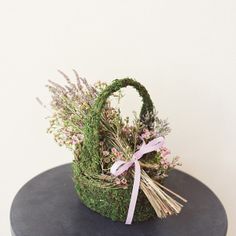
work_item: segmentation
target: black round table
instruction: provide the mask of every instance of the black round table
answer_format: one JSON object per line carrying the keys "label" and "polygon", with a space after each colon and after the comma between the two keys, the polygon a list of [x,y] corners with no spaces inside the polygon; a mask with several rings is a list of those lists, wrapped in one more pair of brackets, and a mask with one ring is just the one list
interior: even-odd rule
{"label": "black round table", "polygon": [[37,176],[24,185],[17,194],[13,202],[10,215],[12,235],[15,236],[133,236],[150,236],[154,235],[159,236],[221,236],[226,235],[227,229],[227,217],[224,208],[219,200],[211,190],[198,180],[183,172],[176,170],[171,172],[165,183],[166,186],[188,199],[188,201],[182,211],[178,216],[172,216],[163,220],[155,219],[140,223],[134,223],[130,226],[120,222],[114,222],[92,211],[81,203],[74,189],[71,171],[71,164],[67,164],[49,170]]}

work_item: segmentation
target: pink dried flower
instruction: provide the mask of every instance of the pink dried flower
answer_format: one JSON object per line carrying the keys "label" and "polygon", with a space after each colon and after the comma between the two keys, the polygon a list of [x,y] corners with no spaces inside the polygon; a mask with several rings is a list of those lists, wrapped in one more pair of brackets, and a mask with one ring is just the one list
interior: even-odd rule
{"label": "pink dried flower", "polygon": [[118,152],[115,154],[118,159],[121,159],[123,156],[124,155],[120,152]]}
{"label": "pink dried flower", "polygon": [[106,156],[108,156],[110,154],[109,151],[103,151],[103,155]]}
{"label": "pink dried flower", "polygon": [[143,134],[141,134],[141,138],[145,139],[149,139],[151,137],[151,133],[148,129],[144,128],[146,129],[143,129]]}
{"label": "pink dried flower", "polygon": [[116,154],[118,151],[113,147],[111,150],[113,154]]}
{"label": "pink dried flower", "polygon": [[168,169],[168,165],[164,164],[166,165],[163,165],[164,170],[165,169]]}
{"label": "pink dried flower", "polygon": [[170,150],[165,147],[163,147],[159,150],[161,150],[161,156],[164,157],[165,157],[171,153]]}
{"label": "pink dried flower", "polygon": [[163,166],[165,164],[165,160],[162,159],[160,162]]}
{"label": "pink dried flower", "polygon": [[121,183],[125,185],[126,183],[127,185],[127,180],[124,178],[122,178],[121,181]]}
{"label": "pink dried flower", "polygon": [[125,133],[129,133],[129,128],[126,126],[125,125],[122,129],[123,132]]}
{"label": "pink dried flower", "polygon": [[115,181],[116,184],[119,185],[121,184],[121,182],[119,178],[116,178]]}
{"label": "pink dried flower", "polygon": [[121,159],[122,159],[123,155],[124,154],[118,151],[113,147],[111,150],[111,151],[116,158]]}
{"label": "pink dried flower", "polygon": [[78,134],[77,137],[79,140],[79,142],[82,142],[84,138],[84,135],[82,134]]}
{"label": "pink dried flower", "polygon": [[170,165],[169,161],[165,160],[165,164],[168,165]]}
{"label": "pink dried flower", "polygon": [[110,163],[110,158],[109,157],[105,157],[104,160],[105,163]]}
{"label": "pink dried flower", "polygon": [[72,138],[72,143],[73,145],[77,144],[79,140],[78,139],[76,135],[73,135]]}

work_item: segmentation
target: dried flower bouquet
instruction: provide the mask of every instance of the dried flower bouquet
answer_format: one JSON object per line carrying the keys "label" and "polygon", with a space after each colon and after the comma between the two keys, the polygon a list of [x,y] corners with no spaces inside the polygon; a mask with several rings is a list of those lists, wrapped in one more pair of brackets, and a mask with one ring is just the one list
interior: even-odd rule
{"label": "dried flower bouquet", "polygon": [[[82,202],[91,209],[114,220],[125,221],[129,224],[133,221],[142,221],[155,216],[163,218],[169,215],[178,214],[183,206],[175,199],[178,198],[186,203],[185,199],[163,186],[163,180],[167,177],[170,170],[180,165],[178,156],[169,160],[170,151],[164,143],[164,138],[170,131],[167,121],[159,119],[146,89],[138,82],[129,78],[113,81],[110,85],[101,82],[91,85],[75,71],[76,83],[72,82],[63,72],[59,71],[66,80],[66,85],[62,86],[50,80],[47,86],[52,96],[51,106],[52,110],[48,132],[52,134],[59,145],[63,145],[70,149],[74,152],[73,171],[73,176],[76,190]],[[129,118],[122,119],[120,111],[117,107],[112,106],[112,99],[120,100],[123,95],[119,90],[127,86],[132,86],[138,91],[143,100],[143,104],[140,117],[135,114],[134,121],[130,123]],[[174,200],[170,195],[175,196]]]}

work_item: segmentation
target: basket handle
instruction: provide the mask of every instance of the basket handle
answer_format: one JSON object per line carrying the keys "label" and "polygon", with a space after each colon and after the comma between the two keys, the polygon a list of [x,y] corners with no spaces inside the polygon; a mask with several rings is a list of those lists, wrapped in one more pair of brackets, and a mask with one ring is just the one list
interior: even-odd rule
{"label": "basket handle", "polygon": [[[86,167],[86,172],[94,173],[99,173],[100,169],[100,164],[99,141],[99,129],[101,118],[102,110],[105,105],[107,100],[112,94],[125,87],[130,86],[134,87],[142,98],[143,103],[140,114],[140,119],[143,120],[143,118],[147,113],[152,112],[154,108],[153,103],[148,92],[144,86],[138,82],[130,78],[125,78],[123,79],[116,79],[108,86],[102,91],[95,101],[95,102],[91,108],[88,116],[85,121],[84,130],[84,141],[82,150],[81,155],[80,163],[84,170]],[[148,123],[150,124],[154,121],[149,119]]]}

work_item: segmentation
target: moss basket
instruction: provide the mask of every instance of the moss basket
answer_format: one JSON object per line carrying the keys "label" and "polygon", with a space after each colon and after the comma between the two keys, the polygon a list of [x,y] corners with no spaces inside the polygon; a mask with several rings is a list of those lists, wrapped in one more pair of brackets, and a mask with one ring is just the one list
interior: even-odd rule
{"label": "moss basket", "polygon": [[[73,176],[76,190],[81,201],[89,208],[98,213],[115,221],[120,221],[124,222],[126,218],[129,206],[132,188],[132,184],[126,189],[112,189],[102,187],[100,182],[92,176],[101,174],[99,144],[100,139],[99,134],[99,129],[103,107],[104,107],[108,98],[115,92],[125,87],[130,86],[134,87],[142,98],[143,103],[140,115],[141,120],[148,113],[153,111],[153,103],[145,87],[133,79],[125,78],[126,79],[115,80],[108,86],[102,92],[97,98],[94,104],[91,108],[88,116],[85,122],[84,131],[84,141],[82,150],[79,156],[76,156],[73,165]],[[134,221],[143,221],[156,216],[155,212],[145,195],[140,189],[134,216]]]}

